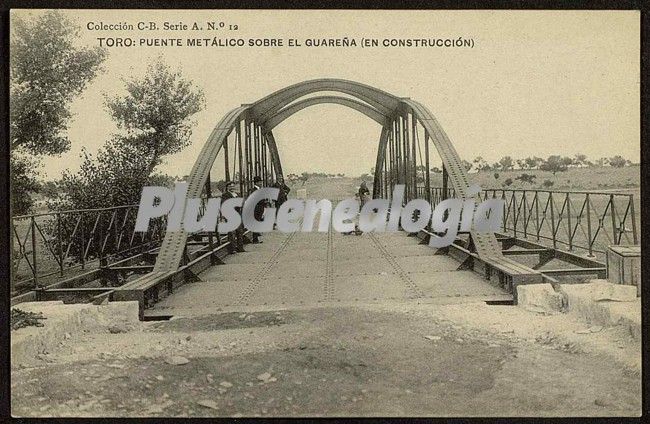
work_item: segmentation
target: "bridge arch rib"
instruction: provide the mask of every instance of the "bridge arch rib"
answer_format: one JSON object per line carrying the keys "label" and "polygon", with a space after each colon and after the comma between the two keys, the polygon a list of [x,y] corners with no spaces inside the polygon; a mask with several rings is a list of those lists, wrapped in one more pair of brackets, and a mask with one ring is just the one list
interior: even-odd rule
{"label": "bridge arch rib", "polygon": [[337,104],[351,108],[365,115],[379,124],[383,126],[387,124],[388,120],[388,116],[383,114],[366,104],[349,98],[334,96],[319,96],[305,99],[287,106],[277,112],[270,118],[266,120],[263,124],[266,130],[270,131],[282,122],[296,113],[308,107],[323,104]]}
{"label": "bridge arch rib", "polygon": [[293,101],[301,97],[314,93],[327,91],[338,92],[350,95],[369,104],[380,112],[386,115],[393,114],[399,105],[399,98],[383,91],[367,85],[351,81],[339,79],[317,79],[296,84],[277,91],[259,100],[252,105],[252,109],[253,115],[261,120],[265,120]]}
{"label": "bridge arch rib", "polygon": [[[448,173],[450,182],[458,197],[465,197],[468,184],[467,174],[457,153],[448,137],[431,112],[419,102],[406,98],[401,98],[367,85],[343,79],[316,79],[292,85],[277,91],[251,104],[243,105],[230,111],[218,122],[205,143],[189,175],[187,198],[200,197],[206,185],[212,166],[221,150],[226,146],[228,136],[235,132],[239,143],[239,156],[240,176],[252,178],[250,148],[256,168],[259,154],[265,162],[270,155],[270,164],[277,177],[282,175],[280,158],[271,129],[300,110],[317,104],[330,103],[339,104],[357,110],[382,125],[374,176],[373,195],[390,195],[389,187],[399,183],[407,185],[407,198],[417,196],[418,182],[417,158],[423,156],[417,124],[422,125],[427,160],[425,169],[429,170],[428,155],[428,139],[431,139]],[[187,233],[183,231],[166,233],[153,270],[153,275],[164,275],[177,270],[181,263],[187,240]],[[319,92],[338,92],[354,97],[325,96],[297,99]],[[431,190],[427,171],[424,183],[427,199]],[[242,143],[246,146],[246,159],[242,159]],[[246,176],[243,169],[246,165]]]}

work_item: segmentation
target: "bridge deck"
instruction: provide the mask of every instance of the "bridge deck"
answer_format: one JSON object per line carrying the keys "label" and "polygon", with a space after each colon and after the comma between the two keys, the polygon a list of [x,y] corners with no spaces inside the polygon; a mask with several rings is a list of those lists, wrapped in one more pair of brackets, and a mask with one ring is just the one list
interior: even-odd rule
{"label": "bridge deck", "polygon": [[188,283],[147,311],[147,315],[171,314],[190,315],[211,313],[217,310],[238,310],[268,306],[286,308],[336,303],[403,301],[455,303],[482,300],[510,300],[513,296],[492,285],[472,271],[458,270],[459,262],[448,256],[434,255],[435,250],[425,245],[418,244],[418,239],[401,233],[345,235],[336,232],[322,233],[290,233],[273,232],[264,235],[262,244],[247,244],[246,251],[225,257],[225,265],[216,265],[199,274],[199,281]]}

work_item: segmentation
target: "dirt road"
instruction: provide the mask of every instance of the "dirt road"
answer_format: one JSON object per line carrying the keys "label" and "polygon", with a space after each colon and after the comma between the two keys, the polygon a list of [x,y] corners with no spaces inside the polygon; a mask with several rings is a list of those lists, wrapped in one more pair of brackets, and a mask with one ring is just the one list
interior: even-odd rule
{"label": "dirt road", "polygon": [[[567,341],[542,331],[547,323],[566,329],[565,317],[544,317],[509,306],[421,304],[413,302],[397,302],[380,305],[362,305],[245,312],[233,312],[142,323],[131,328],[113,329],[113,333],[88,334],[67,340],[54,351],[44,356],[43,367],[14,370],[12,379],[13,415],[18,416],[351,416],[543,415],[637,415],[640,411],[640,378],[638,371],[622,365],[577,340]],[[639,348],[619,333],[603,333],[601,337],[622,338],[629,350]],[[500,311],[508,311],[507,322],[499,322]],[[458,313],[463,309],[476,319]]]}

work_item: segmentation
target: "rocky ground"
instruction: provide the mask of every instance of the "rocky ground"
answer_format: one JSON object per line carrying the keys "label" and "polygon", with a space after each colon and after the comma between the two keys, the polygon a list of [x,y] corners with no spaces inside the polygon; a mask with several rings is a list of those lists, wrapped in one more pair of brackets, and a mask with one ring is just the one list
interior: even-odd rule
{"label": "rocky ground", "polygon": [[262,309],[220,313],[110,327],[104,332],[71,336],[41,358],[41,366],[12,369],[12,411],[15,416],[338,416],[447,416],[460,415],[559,416],[639,415],[641,406],[640,344],[621,328],[589,327],[561,314],[548,316],[525,311],[515,306],[490,306],[483,303],[447,304],[421,304],[407,301],[347,306],[328,305],[287,310]]}

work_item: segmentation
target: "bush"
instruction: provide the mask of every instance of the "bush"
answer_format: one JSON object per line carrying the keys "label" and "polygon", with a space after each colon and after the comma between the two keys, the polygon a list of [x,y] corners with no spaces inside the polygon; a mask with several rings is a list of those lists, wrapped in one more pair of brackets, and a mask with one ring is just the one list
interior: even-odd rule
{"label": "bush", "polygon": [[141,154],[137,148],[118,139],[112,139],[97,154],[95,159],[84,150],[82,154],[82,161],[79,172],[74,174],[69,171],[65,171],[59,185],[60,189],[58,197],[47,202],[51,210],[87,209],[126,205],[138,203],[142,189],[149,181],[149,158]]}
{"label": "bush", "polygon": [[536,175],[524,173],[520,175],[515,179],[525,183],[533,184],[536,178]]}
{"label": "bush", "polygon": [[[159,174],[148,175],[149,158],[138,153],[138,149],[115,138],[107,143],[105,147],[99,150],[95,158],[85,152],[82,153],[82,162],[79,172],[75,174],[65,171],[59,183],[58,197],[46,201],[51,210],[100,209],[116,206],[138,204],[143,187],[149,185],[172,187],[174,181],[172,177]],[[61,216],[61,232],[65,250],[69,250],[70,261],[80,261],[86,250],[88,251],[87,260],[95,259],[98,255],[100,235],[108,233],[112,212],[84,212],[83,221],[79,221],[80,214],[65,214]],[[116,216],[120,227],[133,228],[135,221],[135,214],[126,217],[122,209]],[[58,234],[58,220],[52,219],[45,222],[43,227],[46,234]],[[104,251],[110,253],[115,242],[114,237],[109,237]],[[90,234],[94,234],[93,244],[88,248]],[[83,232],[86,243],[82,246],[80,236]],[[109,231],[116,231],[114,223]],[[67,241],[73,243],[68,248]]]}
{"label": "bush", "polygon": [[568,161],[558,155],[550,155],[546,161],[539,166],[540,170],[552,172],[554,176],[558,172],[565,172],[568,168],[568,163],[572,163],[572,159],[568,158]]}
{"label": "bush", "polygon": [[628,161],[619,155],[617,155],[609,159],[609,165],[613,167],[620,168],[626,166],[626,165]]}

